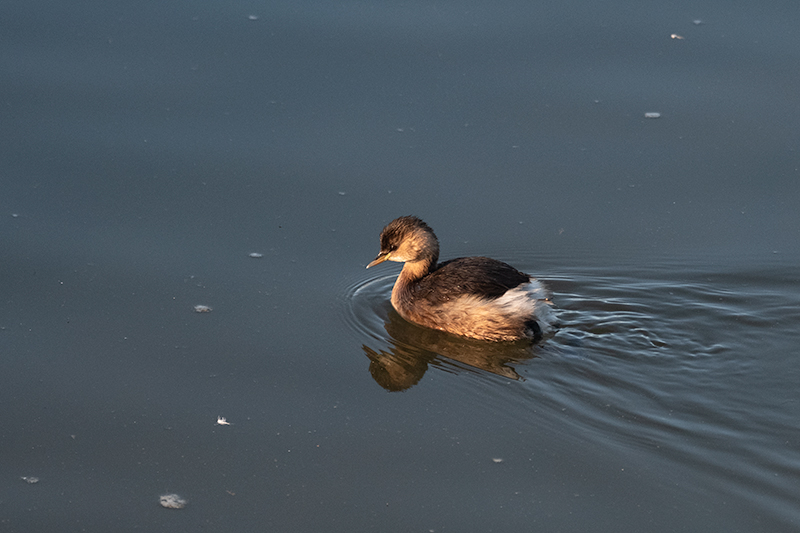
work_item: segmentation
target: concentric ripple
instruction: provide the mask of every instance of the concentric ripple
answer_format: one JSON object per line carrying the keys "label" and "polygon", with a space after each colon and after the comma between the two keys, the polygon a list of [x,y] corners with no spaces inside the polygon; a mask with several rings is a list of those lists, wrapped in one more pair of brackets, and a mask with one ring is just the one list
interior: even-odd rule
{"label": "concentric ripple", "polygon": [[[444,380],[445,387],[470,388],[468,395],[485,405],[496,405],[498,415],[520,424],[532,418],[557,427],[572,426],[587,439],[677,465],[691,465],[695,472],[704,472],[710,489],[735,492],[752,502],[754,511],[771,515],[778,523],[791,524],[797,516],[789,511],[800,479],[800,453],[794,448],[775,444],[796,442],[799,411],[796,389],[797,366],[785,366],[786,354],[800,346],[800,293],[794,266],[727,271],[724,266],[664,264],[635,268],[614,266],[564,269],[547,272],[539,278],[551,288],[561,328],[539,345],[513,346],[466,340],[404,322],[388,302],[396,274],[380,275],[351,283],[343,298],[345,320],[370,360],[371,377],[388,390],[406,390],[419,382],[430,368],[480,378]],[[519,381],[519,387],[497,387],[496,376]]]}
{"label": "concentric ripple", "polygon": [[345,305],[343,317],[348,327],[360,337],[378,340],[384,342],[390,342],[384,326],[391,310],[390,297],[392,288],[397,274],[383,274],[360,279],[350,283],[344,290],[344,294],[340,301]]}
{"label": "concentric ripple", "polygon": [[447,371],[464,371],[516,380],[520,378],[514,367],[516,363],[535,357],[535,347],[528,342],[510,343],[491,343],[464,338],[412,324],[400,317],[390,304],[391,290],[398,274],[394,273],[351,282],[345,289],[342,299],[345,308],[342,314],[348,327],[362,343],[362,349],[370,361],[370,371],[377,382],[389,390],[403,390],[417,383],[431,365]]}

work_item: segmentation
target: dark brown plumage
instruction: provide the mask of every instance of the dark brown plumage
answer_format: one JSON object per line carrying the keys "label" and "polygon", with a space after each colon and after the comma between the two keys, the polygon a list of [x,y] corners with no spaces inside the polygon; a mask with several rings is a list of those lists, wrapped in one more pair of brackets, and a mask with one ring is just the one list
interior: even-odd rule
{"label": "dark brown plumage", "polygon": [[442,303],[456,298],[463,295],[479,295],[486,298],[498,298],[511,289],[530,281],[531,277],[502,262],[486,257],[467,257],[454,259],[437,265],[413,287],[416,297],[428,300],[432,303]]}

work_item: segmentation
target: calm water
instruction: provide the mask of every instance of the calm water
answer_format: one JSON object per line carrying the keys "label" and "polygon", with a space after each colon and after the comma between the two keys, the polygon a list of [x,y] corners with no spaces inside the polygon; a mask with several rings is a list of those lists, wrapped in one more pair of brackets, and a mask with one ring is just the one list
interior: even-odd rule
{"label": "calm water", "polygon": [[[800,524],[800,254],[799,47],[796,2],[565,3],[546,5],[524,2],[21,2],[0,3],[0,414],[0,527],[4,531],[796,531]],[[442,241],[442,258],[491,254],[539,277],[551,287],[562,327],[536,346],[485,344],[453,338],[402,322],[387,301],[398,265],[363,269],[378,251],[378,232],[390,219],[413,212],[431,224]],[[158,496],[174,492],[189,500],[183,511],[162,509]]]}

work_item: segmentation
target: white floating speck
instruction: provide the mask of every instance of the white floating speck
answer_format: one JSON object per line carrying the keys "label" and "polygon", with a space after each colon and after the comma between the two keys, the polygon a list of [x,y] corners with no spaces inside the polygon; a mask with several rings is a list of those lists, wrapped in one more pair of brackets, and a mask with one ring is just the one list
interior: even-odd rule
{"label": "white floating speck", "polygon": [[218,417],[216,424],[219,425],[230,425],[232,424],[228,422],[225,417]]}
{"label": "white floating speck", "polygon": [[338,194],[341,196],[345,196],[346,194],[347,193],[343,191],[339,191]]}
{"label": "white floating speck", "polygon": [[501,463],[505,460],[501,458],[492,458],[492,461],[495,463]]}
{"label": "white floating speck", "polygon": [[695,25],[699,25],[703,24],[703,21],[699,19],[696,19],[691,22]]}
{"label": "white floating speck", "polygon": [[172,509],[181,509],[185,507],[188,501],[184,499],[177,494],[166,494],[161,496],[160,497],[160,505],[165,508]]}
{"label": "white floating speck", "polygon": [[30,476],[22,476],[21,479],[25,481],[29,484],[34,484],[39,482],[39,478],[38,477]]}
{"label": "white floating speck", "polygon": [[677,39],[682,40],[685,38],[683,36],[676,34],[671,34],[671,38],[673,39]]}
{"label": "white floating speck", "polygon": [[646,112],[644,115],[645,118],[652,119],[660,118],[661,116],[662,115],[658,112]]}
{"label": "white floating speck", "polygon": [[249,254],[249,257],[254,258],[262,258],[263,256],[263,254],[255,252]]}
{"label": "white floating speck", "polygon": [[205,305],[195,305],[193,310],[197,313],[207,313],[212,311],[212,307]]}
{"label": "white floating speck", "polygon": [[252,15],[248,15],[248,19],[252,21],[258,20],[260,16],[251,14]]}
{"label": "white floating speck", "polygon": [[10,215],[14,218],[18,218],[20,215],[17,213],[13,213]]}

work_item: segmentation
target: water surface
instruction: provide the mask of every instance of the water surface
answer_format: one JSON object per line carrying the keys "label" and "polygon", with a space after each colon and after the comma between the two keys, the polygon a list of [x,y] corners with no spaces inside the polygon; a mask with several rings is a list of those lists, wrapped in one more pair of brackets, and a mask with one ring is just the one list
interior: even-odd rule
{"label": "water surface", "polygon": [[[800,183],[799,179],[796,4],[658,3],[386,2],[85,3],[69,5],[41,0],[0,5],[0,247],[0,408],[0,522],[7,531],[362,531],[795,531],[800,524],[798,404]],[[486,345],[428,331],[401,321],[387,301],[397,266],[363,269],[378,251],[378,232],[391,218],[414,213],[432,225],[442,242],[442,258],[489,254],[541,278],[552,289],[562,327],[537,345]],[[162,509],[158,496],[174,491],[190,501],[184,510]]]}

